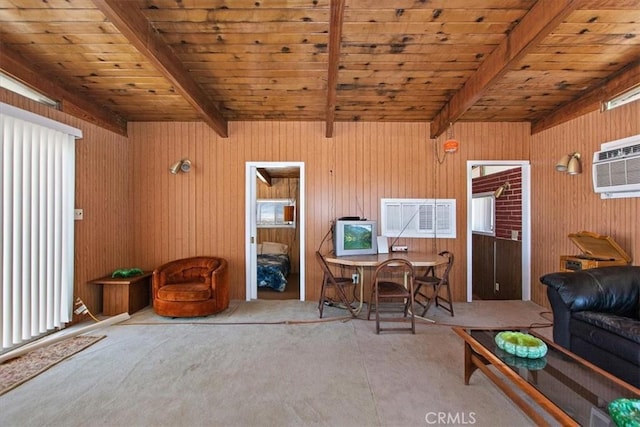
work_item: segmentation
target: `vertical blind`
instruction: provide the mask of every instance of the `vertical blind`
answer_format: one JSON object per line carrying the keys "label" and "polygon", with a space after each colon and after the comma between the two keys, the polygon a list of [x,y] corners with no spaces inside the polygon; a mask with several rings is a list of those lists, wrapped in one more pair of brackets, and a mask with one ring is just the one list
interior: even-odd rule
{"label": "vertical blind", "polygon": [[25,111],[0,103],[0,127],[2,142],[0,154],[1,224],[2,239],[0,273],[1,280],[0,307],[2,311],[0,318],[0,337],[3,349],[9,348],[56,328],[62,327],[71,320],[73,304],[75,166],[75,137],[81,137],[81,131]]}

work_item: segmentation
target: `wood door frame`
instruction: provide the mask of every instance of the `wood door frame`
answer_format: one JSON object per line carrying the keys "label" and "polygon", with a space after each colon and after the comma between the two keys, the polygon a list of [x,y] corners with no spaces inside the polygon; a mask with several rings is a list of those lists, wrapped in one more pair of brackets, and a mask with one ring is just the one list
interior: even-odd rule
{"label": "wood door frame", "polygon": [[292,167],[298,167],[300,172],[299,181],[299,200],[296,209],[296,218],[299,229],[299,273],[300,301],[305,301],[305,185],[305,173],[304,162],[245,162],[245,186],[246,190],[245,209],[245,235],[246,301],[257,299],[257,237],[256,214],[257,185],[256,168]]}
{"label": "wood door frame", "polygon": [[472,302],[473,280],[472,258],[473,254],[472,241],[472,200],[473,194],[472,187],[473,183],[472,172],[473,167],[478,166],[507,166],[520,167],[522,175],[522,301],[529,301],[531,297],[531,196],[530,192],[531,186],[531,179],[530,162],[525,160],[468,160],[467,163],[467,274],[467,302]]}

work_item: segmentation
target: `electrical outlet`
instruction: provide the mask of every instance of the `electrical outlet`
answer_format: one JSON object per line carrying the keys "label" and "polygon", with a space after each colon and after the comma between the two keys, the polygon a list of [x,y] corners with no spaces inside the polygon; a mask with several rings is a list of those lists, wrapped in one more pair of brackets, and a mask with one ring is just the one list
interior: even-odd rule
{"label": "electrical outlet", "polygon": [[74,209],[74,220],[83,220],[83,209]]}
{"label": "electrical outlet", "polygon": [[500,290],[500,285],[497,281],[495,284],[495,289],[494,287],[495,292],[499,292]]}
{"label": "electrical outlet", "polygon": [[356,284],[360,283],[359,282],[359,274],[355,273],[353,274],[352,275],[352,281]]}

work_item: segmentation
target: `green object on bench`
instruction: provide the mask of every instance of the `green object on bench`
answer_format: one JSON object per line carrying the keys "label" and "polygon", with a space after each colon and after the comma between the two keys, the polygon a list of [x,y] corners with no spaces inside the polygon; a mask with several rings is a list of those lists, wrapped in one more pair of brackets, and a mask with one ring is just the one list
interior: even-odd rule
{"label": "green object on bench", "polygon": [[125,278],[144,274],[142,270],[138,268],[132,268],[130,269],[121,269],[115,270],[112,274],[111,278]]}

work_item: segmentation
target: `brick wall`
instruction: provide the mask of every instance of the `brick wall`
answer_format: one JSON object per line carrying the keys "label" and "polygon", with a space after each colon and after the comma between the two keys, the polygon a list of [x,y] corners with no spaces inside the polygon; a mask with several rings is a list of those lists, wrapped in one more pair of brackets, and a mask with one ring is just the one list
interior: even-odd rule
{"label": "brick wall", "polygon": [[510,182],[510,188],[504,191],[501,197],[496,200],[496,238],[512,239],[512,231],[517,231],[518,235],[517,240],[521,240],[522,228],[522,188],[521,184],[522,180],[521,168],[515,168],[509,170],[473,179],[472,188],[473,194],[488,192],[493,192],[500,186],[506,182]]}

